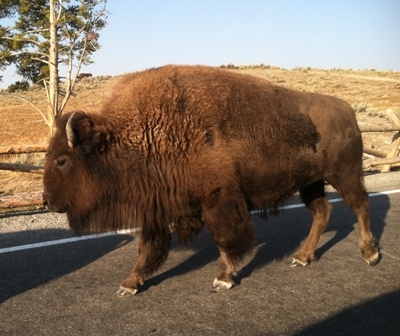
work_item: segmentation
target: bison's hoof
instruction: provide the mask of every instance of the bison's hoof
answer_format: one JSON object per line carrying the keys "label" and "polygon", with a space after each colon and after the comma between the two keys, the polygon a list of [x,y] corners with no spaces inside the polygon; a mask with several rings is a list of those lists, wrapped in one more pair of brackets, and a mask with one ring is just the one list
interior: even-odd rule
{"label": "bison's hoof", "polygon": [[380,247],[375,245],[375,239],[371,239],[365,243],[360,243],[360,245],[362,256],[366,262],[369,266],[373,266],[377,264],[380,258],[379,248]]}
{"label": "bison's hoof", "polygon": [[227,290],[233,287],[234,283],[232,282],[228,282],[217,279],[215,279],[213,283],[212,290],[216,291]]}
{"label": "bison's hoof", "polygon": [[125,288],[125,287],[120,286],[116,294],[118,297],[123,298],[130,297],[134,295],[138,292],[138,289]]}
{"label": "bison's hoof", "polygon": [[365,260],[369,266],[374,266],[378,263],[380,255],[378,251],[370,257],[369,258],[365,258]]}
{"label": "bison's hoof", "polygon": [[299,266],[303,266],[303,267],[308,265],[310,263],[307,261],[305,262],[295,258],[292,259],[291,267],[293,268]]}

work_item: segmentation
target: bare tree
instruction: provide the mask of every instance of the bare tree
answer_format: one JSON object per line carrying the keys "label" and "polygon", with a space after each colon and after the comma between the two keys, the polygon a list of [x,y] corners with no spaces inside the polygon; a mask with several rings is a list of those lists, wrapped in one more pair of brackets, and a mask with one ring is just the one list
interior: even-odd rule
{"label": "bare tree", "polygon": [[[15,18],[14,26],[0,26],[0,69],[15,63],[19,74],[23,77],[36,83],[43,83],[46,90],[48,105],[46,111],[42,111],[38,106],[34,107],[41,113],[52,133],[55,119],[61,115],[73,91],[77,78],[82,66],[92,63],[91,55],[100,48],[98,41],[99,31],[105,27],[108,14],[106,10],[107,0],[23,0],[19,1],[10,0],[0,2],[1,19],[8,18]],[[66,69],[64,87],[60,88],[60,64],[62,69]]]}

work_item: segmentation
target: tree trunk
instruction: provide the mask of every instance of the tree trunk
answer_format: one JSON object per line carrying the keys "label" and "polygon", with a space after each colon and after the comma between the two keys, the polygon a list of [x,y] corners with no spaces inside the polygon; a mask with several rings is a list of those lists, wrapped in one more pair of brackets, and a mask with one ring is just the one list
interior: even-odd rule
{"label": "tree trunk", "polygon": [[58,20],[56,10],[56,6],[57,0],[50,0],[50,10],[49,14],[50,32],[49,65],[49,83],[48,94],[49,92],[48,100],[49,104],[48,109],[48,115],[51,127],[50,132],[52,136],[54,132],[54,122],[58,115],[58,106],[59,88],[58,65],[58,53],[57,32],[57,28]]}

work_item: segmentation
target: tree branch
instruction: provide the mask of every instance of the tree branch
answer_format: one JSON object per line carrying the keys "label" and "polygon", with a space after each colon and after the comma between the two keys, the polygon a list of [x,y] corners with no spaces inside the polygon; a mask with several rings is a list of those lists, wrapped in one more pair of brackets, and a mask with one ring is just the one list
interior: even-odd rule
{"label": "tree branch", "polygon": [[[61,114],[66,105],[69,99],[75,85],[76,79],[77,73],[78,75],[81,67],[81,62],[82,56],[81,58],[78,62],[77,71],[75,77],[74,77],[71,82],[73,63],[73,51],[75,44],[75,40],[74,38],[71,42],[69,50],[68,61],[67,79],[66,84],[66,89],[65,96],[64,96],[60,105],[60,112]],[[83,52],[82,55],[84,54]]]}
{"label": "tree branch", "polygon": [[51,63],[49,61],[45,60],[39,58],[31,57],[32,60],[38,61],[48,65]]}
{"label": "tree branch", "polygon": [[34,44],[38,46],[41,44],[39,43],[41,42],[30,39],[28,39],[12,37],[2,36],[4,37],[0,37],[0,39],[7,40],[16,41],[20,41],[28,43],[30,43]]}
{"label": "tree branch", "polygon": [[58,0],[59,5],[60,7],[59,11],[57,15],[56,21],[58,22],[60,20],[63,10],[63,0]]}
{"label": "tree branch", "polygon": [[44,29],[39,29],[28,31],[27,30],[26,34],[38,34],[43,32],[47,32],[50,30],[46,28]]}
{"label": "tree branch", "polygon": [[[17,52],[13,52],[9,55],[12,57],[15,57],[24,54],[28,54],[42,56],[48,58],[49,58],[49,55],[42,52],[37,51],[23,50],[21,51]],[[41,60],[40,58],[39,60]]]}
{"label": "tree branch", "polygon": [[30,101],[26,99],[19,96],[15,96],[15,94],[13,97],[21,100],[30,105],[34,108],[41,114],[45,121],[48,126],[50,127],[51,124],[49,123],[48,119],[41,109],[36,105]]}

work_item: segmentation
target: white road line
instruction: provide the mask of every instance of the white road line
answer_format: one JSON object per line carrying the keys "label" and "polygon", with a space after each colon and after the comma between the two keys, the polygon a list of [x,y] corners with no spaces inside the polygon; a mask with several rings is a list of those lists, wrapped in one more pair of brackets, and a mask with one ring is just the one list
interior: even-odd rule
{"label": "white road line", "polygon": [[[74,237],[62,239],[30,244],[23,245],[0,249],[0,254],[7,253],[24,250],[56,245],[80,241],[93,239],[103,237],[111,236],[119,234],[124,234],[136,232],[140,231],[140,228],[133,228],[135,229],[122,230],[115,232],[109,232],[98,234],[87,235],[78,237]],[[368,197],[374,197],[391,194],[400,193],[400,189],[391,190],[380,192],[370,193]],[[299,208],[304,207],[304,204],[300,203],[297,204],[287,205],[279,208],[279,210],[285,210]],[[328,199],[330,203],[334,203],[342,201],[342,198],[336,198],[332,199]],[[257,210],[256,210],[251,212],[251,214],[256,214],[262,212]]]}
{"label": "white road line", "polygon": [[87,235],[83,236],[67,238],[56,240],[42,242],[11,247],[5,248],[0,249],[0,254],[18,251],[37,248],[68,243],[81,241],[93,239],[102,237],[113,236],[119,234],[126,234],[136,232],[141,229],[135,228],[133,229],[122,230],[115,232],[108,232],[104,233]]}

